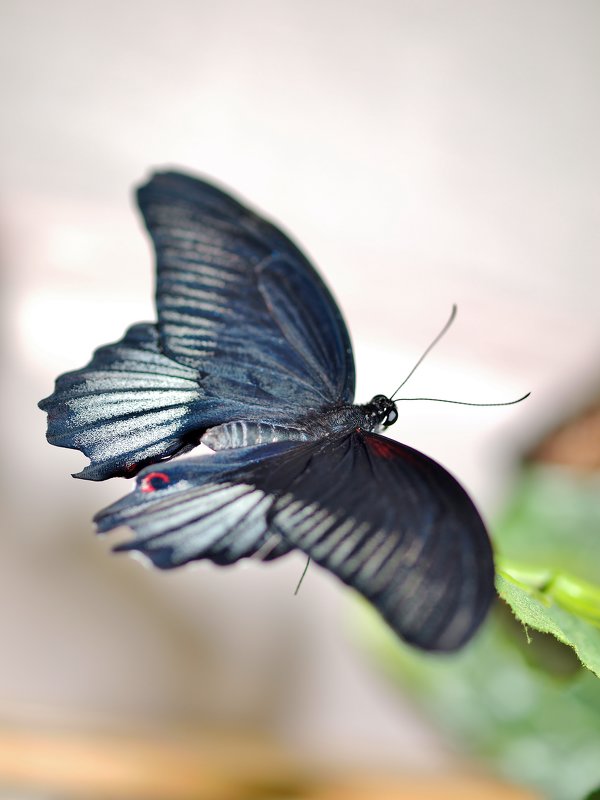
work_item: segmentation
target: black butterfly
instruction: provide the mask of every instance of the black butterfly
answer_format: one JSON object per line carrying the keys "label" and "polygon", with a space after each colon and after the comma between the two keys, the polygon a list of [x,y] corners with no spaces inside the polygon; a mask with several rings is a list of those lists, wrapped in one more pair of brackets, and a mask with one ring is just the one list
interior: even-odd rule
{"label": "black butterfly", "polygon": [[[91,462],[77,477],[95,480],[138,474],[136,490],[95,517],[100,532],[127,524],[138,537],[116,549],[141,551],[162,569],[200,558],[225,566],[249,555],[269,561],[297,548],[368,598],[402,639],[427,650],[454,650],[466,642],[481,624],[495,593],[492,550],[483,522],[465,491],[441,466],[419,452],[376,433],[397,420],[396,403],[380,394],[364,405],[353,405],[355,374],[350,338],[339,310],[318,274],[296,246],[278,229],[210,183],[171,172],[157,174],[137,192],[139,205],[156,249],[158,323],[136,324],[118,342],[98,349],[87,367],[58,377],[54,393],[39,404],[48,414],[48,441],[55,445],[82,450]],[[201,441],[219,453],[163,465],[161,461],[190,450]]]}

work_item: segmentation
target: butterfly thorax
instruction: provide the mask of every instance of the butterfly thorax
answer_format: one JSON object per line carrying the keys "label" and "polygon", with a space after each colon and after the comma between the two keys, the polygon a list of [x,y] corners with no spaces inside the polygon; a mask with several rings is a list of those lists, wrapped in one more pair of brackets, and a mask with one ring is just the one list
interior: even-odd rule
{"label": "butterfly thorax", "polygon": [[288,423],[259,422],[248,420],[238,420],[222,424],[209,429],[200,440],[214,450],[228,449],[280,441],[309,441],[358,428],[369,431],[374,431],[392,424],[397,420],[396,403],[382,395],[377,395],[369,403],[361,405],[343,404],[312,411]]}

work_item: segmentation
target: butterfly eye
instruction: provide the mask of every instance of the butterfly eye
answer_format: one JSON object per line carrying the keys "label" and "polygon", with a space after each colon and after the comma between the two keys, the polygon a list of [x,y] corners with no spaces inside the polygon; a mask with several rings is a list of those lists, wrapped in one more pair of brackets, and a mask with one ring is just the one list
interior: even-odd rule
{"label": "butterfly eye", "polygon": [[166,473],[160,472],[152,472],[143,477],[140,483],[140,490],[145,493],[149,493],[163,488],[170,483],[170,478]]}
{"label": "butterfly eye", "polygon": [[392,407],[389,411],[386,419],[384,422],[384,428],[394,424],[398,418],[398,413],[396,408]]}

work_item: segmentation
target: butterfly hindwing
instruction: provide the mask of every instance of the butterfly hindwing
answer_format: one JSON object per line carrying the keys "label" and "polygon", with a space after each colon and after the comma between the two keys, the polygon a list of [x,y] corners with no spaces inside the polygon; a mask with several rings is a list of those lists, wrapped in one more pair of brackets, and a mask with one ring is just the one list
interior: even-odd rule
{"label": "butterfly hindwing", "polygon": [[471,636],[485,614],[494,595],[492,551],[481,518],[463,489],[442,467],[420,453],[384,437],[358,430],[300,444],[288,442],[258,446],[165,466],[155,492],[143,492],[152,470],[141,472],[135,493],[99,515],[99,529],[103,531],[127,523],[138,535],[127,547],[146,553],[159,567],[177,566],[189,560],[205,558],[229,564],[241,557],[258,554],[273,536],[282,552],[297,548],[368,598],[403,639],[428,650],[455,650]]}
{"label": "butterfly hindwing", "polygon": [[121,525],[127,525],[136,533],[136,539],[116,548],[122,550],[136,550],[144,554],[159,568],[173,568],[192,560],[207,559],[221,565],[234,563],[243,557],[258,556],[267,560],[294,549],[269,529],[268,514],[275,498],[262,488],[259,477],[263,471],[277,465],[287,452],[295,447],[294,443],[282,442],[219,452],[214,455],[188,459],[147,468],[137,476],[135,490],[97,515],[95,519],[99,532],[103,533]]}

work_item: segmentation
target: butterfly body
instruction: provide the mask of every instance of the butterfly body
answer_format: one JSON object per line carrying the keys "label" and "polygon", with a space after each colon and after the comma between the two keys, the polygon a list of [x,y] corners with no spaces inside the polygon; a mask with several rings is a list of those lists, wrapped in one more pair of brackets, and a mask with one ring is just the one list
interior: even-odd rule
{"label": "butterfly body", "polygon": [[[141,551],[159,568],[172,568],[200,558],[224,566],[248,557],[269,561],[298,549],[369,599],[401,638],[427,650],[453,650],[465,643],[479,627],[495,594],[492,549],[479,513],[460,484],[432,459],[379,433],[398,419],[394,401],[380,394],[364,405],[354,404],[355,371],[349,335],[337,305],[313,266],[282,231],[210,183],[177,173],[158,173],[138,191],[138,202],[156,250],[158,322],[133,325],[119,342],[99,348],[87,366],[58,377],[54,393],[39,404],[48,414],[48,439],[52,444],[81,450],[91,461],[77,476],[93,480],[137,475],[135,490],[95,517],[100,533],[126,524],[136,536],[116,549]],[[167,462],[202,442],[216,453]]]}
{"label": "butterfly body", "polygon": [[363,405],[349,404],[314,410],[287,425],[240,420],[222,424],[208,430],[199,441],[214,450],[227,449],[280,441],[307,441],[320,439],[328,435],[356,429],[373,431],[394,423],[387,421],[398,417],[395,403],[382,395],[377,395],[371,402]]}

